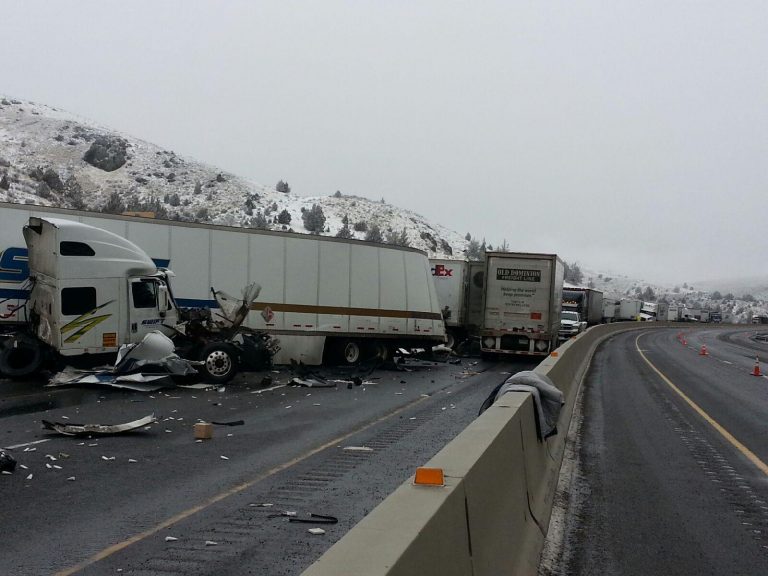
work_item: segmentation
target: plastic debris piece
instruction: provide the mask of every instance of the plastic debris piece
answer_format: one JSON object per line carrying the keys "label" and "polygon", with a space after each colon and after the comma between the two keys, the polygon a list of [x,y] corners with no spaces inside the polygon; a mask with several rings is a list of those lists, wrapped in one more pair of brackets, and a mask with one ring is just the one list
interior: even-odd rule
{"label": "plastic debris piece", "polygon": [[320,535],[325,534],[325,530],[321,528],[312,528],[308,529],[308,532],[314,535]]}
{"label": "plastic debris piece", "polygon": [[270,507],[271,507],[275,504],[271,503],[252,503],[248,505],[251,507],[265,507],[263,508]]}
{"label": "plastic debris piece", "polygon": [[35,447],[27,447],[22,451],[25,452],[33,452],[37,450]]}
{"label": "plastic debris piece", "polygon": [[165,538],[165,542],[173,542],[178,540],[178,538],[171,536],[166,536]]}
{"label": "plastic debris piece", "polygon": [[2,470],[1,472],[0,470],[0,474],[7,475],[12,475],[13,473],[7,470]]}
{"label": "plastic debris piece", "polygon": [[26,480],[31,480],[33,478],[33,474],[31,472],[26,478]]}
{"label": "plastic debris piece", "polygon": [[76,479],[75,475],[67,478],[67,481],[75,481]]}
{"label": "plastic debris piece", "polygon": [[52,469],[52,468],[51,464],[47,463],[45,465],[47,469]]}
{"label": "plastic debris piece", "polygon": [[61,434],[70,436],[91,435],[110,435],[134,431],[147,425],[158,421],[153,413],[138,420],[133,421],[121,424],[108,425],[94,424],[65,424],[43,420],[42,422],[44,429],[55,431]]}
{"label": "plastic debris piece", "polygon": [[217,542],[210,540],[206,540],[205,542],[205,546],[217,546],[218,544]]}
{"label": "plastic debris piece", "polygon": [[373,448],[365,446],[347,446],[343,448],[343,450],[348,451],[373,452]]}
{"label": "plastic debris piece", "polygon": [[130,458],[128,460],[129,463],[137,463],[137,460]]}
{"label": "plastic debris piece", "polygon": [[219,457],[223,460],[228,460],[230,459],[226,456],[222,455]]}

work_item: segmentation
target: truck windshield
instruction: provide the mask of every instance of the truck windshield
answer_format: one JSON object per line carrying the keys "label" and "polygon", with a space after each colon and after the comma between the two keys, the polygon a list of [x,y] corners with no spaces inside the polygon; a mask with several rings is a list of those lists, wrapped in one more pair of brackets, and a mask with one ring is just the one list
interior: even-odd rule
{"label": "truck windshield", "polygon": [[578,313],[575,312],[565,311],[561,313],[561,319],[564,320],[568,320],[577,322],[580,320],[579,317]]}

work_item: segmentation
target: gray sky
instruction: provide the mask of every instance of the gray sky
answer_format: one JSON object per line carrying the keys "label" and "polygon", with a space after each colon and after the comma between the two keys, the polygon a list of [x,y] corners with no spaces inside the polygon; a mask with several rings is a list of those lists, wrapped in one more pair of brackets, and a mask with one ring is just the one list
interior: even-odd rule
{"label": "gray sky", "polygon": [[366,0],[278,1],[0,1],[1,35],[0,91],[55,106],[269,185],[285,178],[300,195],[357,194],[412,209],[448,227],[499,243],[505,237],[512,250],[557,252],[569,260],[650,280],[689,281],[767,273],[768,233],[765,221],[768,179],[768,2],[582,1],[479,2]]}

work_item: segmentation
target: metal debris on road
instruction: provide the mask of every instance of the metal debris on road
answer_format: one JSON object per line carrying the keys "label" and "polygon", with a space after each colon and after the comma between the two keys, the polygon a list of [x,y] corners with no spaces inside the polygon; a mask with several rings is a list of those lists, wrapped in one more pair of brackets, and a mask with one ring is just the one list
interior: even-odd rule
{"label": "metal debris on road", "polygon": [[[43,428],[47,430],[51,430],[67,436],[98,435],[112,435],[134,431],[157,421],[156,415],[152,414],[141,418],[141,419],[121,424],[108,425],[94,424],[67,424],[42,420]],[[97,444],[89,444],[89,446],[94,446]]]}
{"label": "metal debris on road", "polygon": [[325,534],[325,530],[321,528],[312,528],[308,529],[308,532],[314,535],[320,535]]}
{"label": "metal debris on road", "polygon": [[15,459],[9,454],[3,451],[0,451],[0,471],[5,472],[11,473],[15,470],[17,463]]}

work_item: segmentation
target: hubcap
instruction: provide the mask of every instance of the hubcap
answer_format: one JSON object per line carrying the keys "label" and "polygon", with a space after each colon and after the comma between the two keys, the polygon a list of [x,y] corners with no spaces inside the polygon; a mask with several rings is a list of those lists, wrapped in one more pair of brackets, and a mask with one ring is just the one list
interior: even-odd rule
{"label": "hubcap", "polygon": [[348,363],[353,363],[358,360],[360,355],[360,351],[359,347],[356,343],[350,342],[345,347],[344,354],[345,358]]}
{"label": "hubcap", "polygon": [[226,375],[231,370],[232,362],[230,356],[226,352],[219,350],[210,353],[206,359],[206,369],[211,375],[218,376]]}

